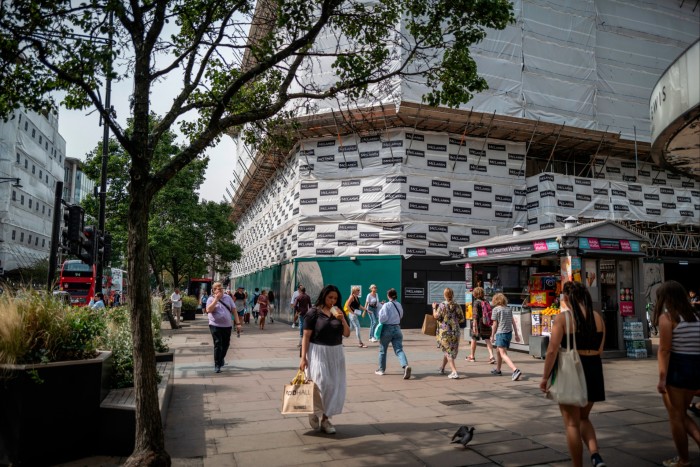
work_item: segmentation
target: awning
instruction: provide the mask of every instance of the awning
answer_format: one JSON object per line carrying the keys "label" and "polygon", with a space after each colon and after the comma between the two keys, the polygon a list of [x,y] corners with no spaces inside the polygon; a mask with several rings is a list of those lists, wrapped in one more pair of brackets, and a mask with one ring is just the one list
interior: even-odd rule
{"label": "awning", "polygon": [[510,262],[518,262],[523,260],[536,259],[553,259],[559,257],[556,251],[543,252],[532,252],[526,252],[504,255],[499,255],[475,257],[465,257],[441,262],[440,265],[456,265],[468,263],[475,264],[479,264],[499,262],[503,263]]}

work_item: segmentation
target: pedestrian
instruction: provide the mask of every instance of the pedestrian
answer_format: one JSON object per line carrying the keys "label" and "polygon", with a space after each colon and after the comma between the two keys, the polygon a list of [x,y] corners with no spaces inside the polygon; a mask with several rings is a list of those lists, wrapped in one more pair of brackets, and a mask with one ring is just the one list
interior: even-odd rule
{"label": "pedestrian", "polygon": [[584,285],[578,282],[569,281],[562,286],[561,312],[556,317],[551,328],[551,334],[544,364],[544,372],[539,386],[541,391],[546,393],[548,389],[548,380],[555,365],[560,346],[566,347],[566,315],[569,314],[569,325],[574,333],[568,337],[574,339],[584,372],[587,388],[587,405],[583,407],[559,404],[566,431],[567,445],[574,467],[582,467],[583,443],[584,441],[591,455],[591,463],[593,467],[606,467],[599,453],[595,431],[589,416],[594,403],[606,400],[601,356],[605,340],[605,326],[602,316],[593,310],[591,295]]}
{"label": "pedestrian", "polygon": [[658,392],[662,395],[669,417],[672,438],[678,455],[672,459],[663,461],[664,467],[681,467],[690,466],[688,443],[688,435],[700,446],[700,429],[696,423],[686,412],[695,394],[700,388],[700,312],[694,309],[683,286],[678,282],[670,280],[663,283],[657,290],[653,321],[659,330],[658,365],[659,371]]}
{"label": "pedestrian", "polygon": [[[378,323],[377,315],[378,313],[380,303],[377,294],[377,287],[374,283],[369,287],[370,291],[366,296],[365,305],[366,312],[370,319],[369,338],[369,342],[379,342],[374,336],[376,327]],[[382,304],[384,303],[382,300]]]}
{"label": "pedestrian", "polygon": [[275,296],[273,291],[269,290],[267,294],[268,302],[268,315],[270,320],[270,324],[274,323],[275,301]]}
{"label": "pedestrian", "polygon": [[384,304],[379,311],[378,317],[379,321],[382,325],[382,332],[379,341],[379,368],[375,371],[375,375],[384,376],[386,369],[387,351],[390,342],[403,370],[403,379],[410,379],[411,373],[411,368],[408,364],[407,358],[403,349],[403,335],[399,325],[404,313],[402,306],[397,300],[397,292],[393,287],[387,291],[387,297],[389,301]]}
{"label": "pedestrian", "polygon": [[442,363],[439,369],[439,374],[445,374],[445,365],[450,364],[451,372],[447,377],[451,379],[458,379],[459,377],[455,363],[458,352],[461,330],[459,324],[465,322],[466,318],[461,308],[454,300],[454,291],[450,288],[445,288],[443,294],[445,300],[441,304],[432,303],[433,316],[437,321],[437,346],[443,353]]}
{"label": "pedestrian", "polygon": [[343,337],[349,337],[350,329],[342,310],[337,306],[341,304],[341,296],[337,287],[333,285],[326,285],[320,293],[313,307],[306,314],[304,322],[301,356],[299,368],[303,371],[308,369],[308,377],[318,386],[323,404],[322,408],[315,407],[315,414],[309,415],[309,423],[314,430],[321,430],[328,434],[335,434],[336,430],[329,418],[342,412],[346,394],[346,372],[345,357],[342,343]]}
{"label": "pedestrian", "polygon": [[470,345],[471,353],[465,359],[471,362],[476,362],[475,355],[478,340],[484,340],[489,354],[489,363],[493,365],[496,361],[494,357],[493,348],[490,337],[492,333],[491,327],[484,324],[483,316],[484,312],[484,301],[485,293],[483,287],[475,287],[472,292],[474,302],[472,306],[471,339]]}
{"label": "pedestrian", "polygon": [[95,309],[104,309],[106,308],[104,302],[104,296],[101,292],[97,292],[94,296],[90,301],[88,305],[90,308]]}
{"label": "pedestrian", "polygon": [[498,293],[493,296],[492,303],[493,308],[492,315],[492,333],[491,342],[497,347],[496,362],[496,367],[490,372],[495,375],[502,375],[501,368],[503,361],[512,371],[512,380],[516,381],[520,379],[522,373],[514,364],[507,353],[514,333],[517,341],[520,337],[517,330],[513,325],[513,316],[512,311],[507,305],[508,302],[506,296],[502,293]]}
{"label": "pedestrian", "polygon": [[259,314],[259,306],[257,310],[255,306],[256,306],[260,293],[259,288],[255,287],[253,295],[250,301],[250,305],[254,319],[255,324],[259,323],[258,322]]}
{"label": "pedestrian", "polygon": [[175,320],[178,325],[182,320],[181,316],[182,304],[182,298],[180,294],[180,289],[176,287],[171,295],[170,299],[171,301],[173,314],[175,318]]}
{"label": "pedestrian", "polygon": [[225,357],[230,344],[231,333],[233,324],[232,321],[235,321],[236,328],[240,332],[241,323],[236,311],[235,304],[231,296],[225,294],[221,282],[214,282],[212,289],[212,295],[208,298],[205,310],[208,315],[210,333],[212,335],[214,347],[214,353],[215,373],[220,373],[222,368],[225,364]]}
{"label": "pedestrian", "polygon": [[[292,295],[290,303],[291,310],[293,314],[293,317],[291,327],[295,328],[297,321],[299,317],[298,313],[296,310],[296,300],[298,296],[301,292],[302,284],[298,284],[297,288]],[[302,327],[303,329],[303,324],[299,323],[300,330],[300,334],[303,332]]]}
{"label": "pedestrian", "polygon": [[307,313],[311,306],[311,300],[310,296],[306,294],[306,290],[304,286],[300,286],[293,308],[294,313],[298,316],[299,322],[299,330],[300,338],[299,342],[298,347],[301,347],[302,343],[303,336],[304,320]]}
{"label": "pedestrian", "polygon": [[198,313],[205,313],[206,304],[208,297],[206,290],[203,289],[201,292],[201,296],[199,302],[198,309]]}
{"label": "pedestrian", "polygon": [[691,305],[700,304],[700,295],[699,297],[694,289],[690,289],[688,293],[690,299]]}
{"label": "pedestrian", "polygon": [[256,303],[259,307],[258,313],[259,321],[259,328],[261,331],[264,330],[266,318],[268,314],[268,305],[269,307],[268,293],[264,288],[258,297]]}
{"label": "pedestrian", "polygon": [[360,293],[360,289],[358,285],[351,288],[351,294],[347,301],[345,302],[344,309],[351,326],[355,331],[359,344],[357,345],[361,348],[368,348],[362,341],[361,336],[361,327],[359,322],[359,318],[365,308],[365,307],[361,305],[359,297]]}

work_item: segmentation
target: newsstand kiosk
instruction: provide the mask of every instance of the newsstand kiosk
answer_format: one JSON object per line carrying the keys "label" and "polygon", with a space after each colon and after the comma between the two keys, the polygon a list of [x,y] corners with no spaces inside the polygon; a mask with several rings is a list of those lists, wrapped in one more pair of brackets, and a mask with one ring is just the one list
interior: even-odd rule
{"label": "newsstand kiosk", "polygon": [[548,339],[551,320],[558,311],[559,294],[563,283],[571,280],[585,283],[591,293],[594,309],[602,313],[606,325],[605,356],[618,357],[643,358],[650,354],[651,345],[644,322],[646,318],[642,292],[642,259],[645,255],[650,239],[610,220],[578,224],[574,217],[566,218],[564,227],[531,232],[527,232],[520,226],[514,227],[512,235],[503,235],[462,247],[462,257],[440,263],[452,267],[464,267],[467,292],[465,299],[468,306],[471,300],[470,291],[478,285],[483,286],[489,299],[498,291],[505,294],[513,311],[514,323],[522,338],[512,343],[512,349],[530,352],[534,357],[542,357]]}

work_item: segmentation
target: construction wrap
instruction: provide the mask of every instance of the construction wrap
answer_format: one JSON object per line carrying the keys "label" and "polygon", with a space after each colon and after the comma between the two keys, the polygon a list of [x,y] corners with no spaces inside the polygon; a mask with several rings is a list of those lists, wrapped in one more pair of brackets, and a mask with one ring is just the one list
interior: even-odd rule
{"label": "construction wrap", "polygon": [[535,176],[527,178],[527,191],[528,225],[530,230],[552,228],[560,225],[567,216],[603,219],[646,221],[659,223],[697,225],[700,214],[700,189],[677,188],[577,177],[551,173],[543,173]]}
{"label": "construction wrap", "polygon": [[548,173],[525,178],[525,143],[463,138],[459,135],[420,132],[404,129],[371,136],[306,140],[297,147],[285,165],[270,180],[253,205],[240,220],[236,238],[244,250],[243,259],[234,266],[234,275],[241,275],[281,262],[304,257],[379,255],[430,256],[457,256],[462,245],[511,231],[514,224],[527,225],[530,230],[557,227],[569,216],[599,219],[637,220],[683,224],[697,223],[700,218],[700,184],[649,166],[650,176],[631,161],[604,157],[594,161],[596,179]]}

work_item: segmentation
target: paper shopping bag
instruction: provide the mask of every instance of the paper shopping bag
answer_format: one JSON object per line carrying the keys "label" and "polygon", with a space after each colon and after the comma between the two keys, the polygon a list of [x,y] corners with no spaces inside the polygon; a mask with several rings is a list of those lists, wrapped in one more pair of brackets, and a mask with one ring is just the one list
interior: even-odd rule
{"label": "paper shopping bag", "polygon": [[319,389],[314,382],[307,380],[303,372],[300,370],[290,384],[285,385],[283,394],[281,414],[312,414],[317,409],[322,410],[322,402]]}
{"label": "paper shopping bag", "polygon": [[437,321],[432,314],[426,314],[424,320],[422,328],[422,333],[431,336],[435,336],[437,331]]}

